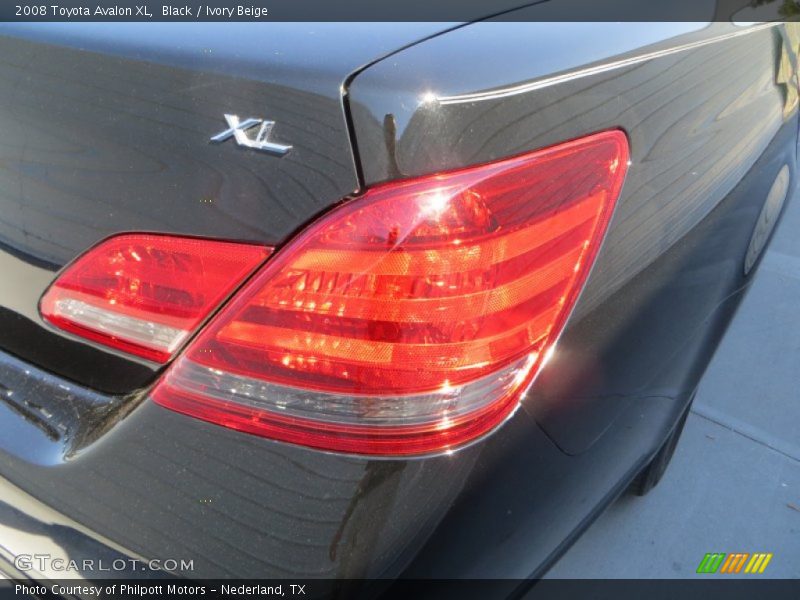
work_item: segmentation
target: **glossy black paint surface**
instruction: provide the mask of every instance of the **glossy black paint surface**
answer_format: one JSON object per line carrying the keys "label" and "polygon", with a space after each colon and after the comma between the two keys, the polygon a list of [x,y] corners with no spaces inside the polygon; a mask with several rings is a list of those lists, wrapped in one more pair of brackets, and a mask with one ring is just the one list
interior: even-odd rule
{"label": "glossy black paint surface", "polygon": [[[81,535],[99,537],[131,555],[195,559],[194,577],[374,577],[379,576],[526,577],[540,573],[627,483],[656,451],[690,397],[750,281],[743,268],[747,246],[770,187],[783,165],[789,165],[794,189],[797,141],[796,43],[783,25],[751,30],[718,25],[689,32],[660,27],[626,38],[574,24],[546,31],[535,24],[470,24],[403,50],[349,77],[345,107],[351,114],[360,172],[367,183],[455,167],[521,152],[610,127],[624,127],[631,141],[632,165],[611,228],[585,290],[552,357],[515,415],[494,435],[453,455],[411,460],[375,460],[328,454],[252,437],[177,415],[146,400],[143,393],[104,396],[0,352],[1,502],[9,502],[18,487],[83,528]],[[279,222],[261,224],[231,201],[216,218],[189,216],[165,201],[155,210],[181,231],[275,242],[302,223],[304,208],[321,207],[358,178],[340,160],[341,188],[328,184],[329,198],[308,193],[308,204],[289,202],[266,182],[311,168],[303,164],[278,166],[269,159],[198,145],[234,170],[250,165],[249,181],[275,203],[287,203],[286,232]],[[435,106],[418,100],[431,93],[444,97],[530,84],[577,70],[581,72],[513,95]],[[188,161],[183,170],[153,181],[131,178],[132,196],[151,186],[163,200],[163,185],[179,189],[187,177],[201,188],[210,176]],[[280,118],[288,118],[305,92],[258,84],[252,94],[275,100],[289,95]],[[240,79],[214,87],[218,106],[234,101],[226,92],[245,84]],[[34,262],[23,237],[13,255],[32,275]],[[75,527],[49,532],[69,549],[77,534]],[[152,215],[144,209],[119,221],[131,230]],[[102,119],[91,135],[104,140],[116,123]],[[78,132],[86,116],[75,107],[72,125]],[[585,70],[631,57],[636,60],[611,68]],[[26,89],[33,103],[39,83],[33,76]],[[179,69],[142,61],[142,70]],[[64,372],[55,354],[45,370]],[[14,527],[9,511],[0,510],[0,523]],[[210,96],[191,96],[198,112]],[[107,157],[126,165],[132,153]],[[9,226],[7,235],[19,240],[20,232]],[[3,40],[12,49],[28,42]],[[314,99],[330,108],[333,97]],[[233,235],[238,219],[249,223]],[[220,74],[199,74],[218,83]],[[336,143],[349,152],[346,136]],[[92,227],[107,227],[98,215]],[[113,60],[90,52],[91,60]],[[166,125],[157,133],[170,139]]]}
{"label": "glossy black paint surface", "polygon": [[[745,250],[755,214],[739,216],[739,230],[728,238],[730,246],[718,259],[697,249],[689,236],[735,187],[770,143],[798,97],[788,84],[776,84],[780,62],[791,60],[791,47],[776,27],[747,32],[731,25],[713,24],[700,35],[695,24],[654,24],[648,28],[626,23],[564,24],[557,29],[546,23],[485,23],[463,28],[411,48],[360,75],[350,88],[349,98],[367,183],[426,173],[517,154],[607,128],[622,127],[630,137],[631,166],[606,240],[557,354],[558,370],[548,369],[534,390],[536,411],[544,428],[565,451],[574,454],[586,450],[620,413],[624,401],[654,396],[687,397],[698,381],[688,362],[685,380],[663,375],[665,359],[687,352],[692,338],[720,301],[739,284],[741,268],[732,260],[733,252]],[[619,50],[660,33],[675,36],[638,53],[657,56],[644,62],[627,52],[604,64],[593,61],[605,48]],[[752,210],[758,211],[782,163],[765,167]],[[536,37],[545,48],[565,44],[568,52],[549,55],[527,70],[538,48],[530,39]],[[428,59],[432,55],[451,59],[448,77],[444,67]],[[520,80],[516,73],[533,73],[533,80]],[[487,83],[475,90],[482,72]],[[661,268],[669,251],[676,257]],[[578,327],[578,323],[591,318],[593,325]],[[454,61],[459,53],[470,60]],[[782,160],[793,166],[790,154]]]}
{"label": "glossy black paint surface", "polygon": [[[62,24],[0,26],[0,119],[4,136],[0,145],[0,266],[8,284],[0,287],[0,348],[73,380],[107,392],[124,394],[149,383],[157,366],[83,343],[44,324],[37,313],[37,300],[60,268],[103,238],[124,231],[152,231],[279,244],[305,222],[359,188],[340,96],[342,82],[352,71],[394,49],[448,27],[446,23],[412,25],[402,30],[385,25],[356,24],[350,33],[359,37],[359,45],[340,45],[341,28],[333,24],[280,24],[266,37],[258,24],[199,25],[183,24]],[[226,129],[225,113],[276,120],[272,138],[294,146],[287,156],[280,159],[235,146],[233,141],[211,145],[208,138]]]}

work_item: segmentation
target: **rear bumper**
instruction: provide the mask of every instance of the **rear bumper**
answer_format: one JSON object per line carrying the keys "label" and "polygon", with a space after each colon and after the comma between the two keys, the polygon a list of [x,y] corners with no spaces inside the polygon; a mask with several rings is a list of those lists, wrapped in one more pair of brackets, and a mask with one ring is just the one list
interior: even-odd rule
{"label": "rear bumper", "polygon": [[[169,573],[187,578],[347,578],[399,576],[429,540],[453,550],[467,543],[463,559],[436,562],[425,575],[522,577],[536,570],[585,517],[586,499],[577,494],[586,482],[597,487],[588,503],[596,510],[613,498],[623,477],[596,470],[594,460],[569,458],[551,442],[522,409],[494,437],[448,457],[400,461],[370,460],[323,453],[252,437],[177,415],[150,402],[99,395],[0,352],[0,421],[4,430],[0,450],[0,570],[13,578],[54,579],[150,578],[167,575],[162,566],[178,566]],[[495,536],[483,562],[474,537],[500,524],[507,536],[522,522],[526,526],[514,535],[514,544],[529,543],[528,554],[511,561],[507,549]],[[526,536],[542,512],[559,515],[534,541]],[[652,398],[645,409],[667,422],[672,402]],[[629,472],[631,462],[602,459],[601,454],[619,452],[612,445],[595,458]],[[125,418],[97,419],[97,413],[122,414],[132,410]],[[637,443],[644,443],[652,432],[640,431]],[[467,518],[474,526],[465,530],[460,521]],[[532,475],[518,486],[520,472]],[[563,505],[565,494],[574,500]],[[484,517],[475,521],[475,509]]]}
{"label": "rear bumper", "polygon": [[13,579],[30,579],[36,581],[49,579],[92,578],[100,576],[134,578],[160,574],[151,570],[149,563],[88,531],[82,526],[35,499],[5,479],[0,479],[0,572]]}

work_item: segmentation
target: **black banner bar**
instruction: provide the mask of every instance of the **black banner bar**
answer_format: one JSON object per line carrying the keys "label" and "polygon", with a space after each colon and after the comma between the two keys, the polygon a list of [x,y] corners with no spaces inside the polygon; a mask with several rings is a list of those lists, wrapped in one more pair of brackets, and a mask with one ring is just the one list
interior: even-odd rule
{"label": "black banner bar", "polygon": [[181,22],[358,21],[365,22],[388,21],[470,21],[488,18],[512,21],[730,21],[745,23],[759,21],[794,20],[800,18],[800,0],[670,0],[666,2],[642,0],[338,0],[206,0],[12,0],[0,4],[0,21],[15,22],[155,22],[164,21]]}
{"label": "black banner bar", "polygon": [[403,600],[434,597],[438,600],[491,600],[505,598],[531,600],[570,599],[615,600],[629,598],[653,600],[691,599],[716,600],[743,600],[756,597],[762,600],[800,598],[800,580],[736,579],[712,575],[701,579],[645,580],[406,580],[272,580],[268,581],[222,580],[102,580],[98,581],[66,580],[35,583],[28,580],[0,580],[0,600],[77,598],[103,600],[173,600],[202,597],[211,598],[247,598],[261,600],[285,599],[295,600],[380,598],[390,600]]}

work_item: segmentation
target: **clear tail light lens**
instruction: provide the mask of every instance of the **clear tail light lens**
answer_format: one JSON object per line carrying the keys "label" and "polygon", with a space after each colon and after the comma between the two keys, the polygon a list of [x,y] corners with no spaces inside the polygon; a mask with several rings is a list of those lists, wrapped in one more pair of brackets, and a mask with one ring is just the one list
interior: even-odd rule
{"label": "clear tail light lens", "polygon": [[158,362],[165,362],[211,313],[272,251],[267,247],[218,241],[150,234],[123,234],[105,240],[84,254],[62,272],[44,295],[40,303],[40,312],[45,319],[57,327],[101,344]]}
{"label": "clear tail light lens", "polygon": [[270,438],[328,450],[373,455],[416,455],[453,449],[487,433],[509,416],[558,337],[590,270],[623,183],[628,163],[627,139],[621,131],[608,131],[517,157],[446,173],[379,185],[325,215],[278,252],[194,340],[158,384],[151,396],[160,405],[207,421]]}

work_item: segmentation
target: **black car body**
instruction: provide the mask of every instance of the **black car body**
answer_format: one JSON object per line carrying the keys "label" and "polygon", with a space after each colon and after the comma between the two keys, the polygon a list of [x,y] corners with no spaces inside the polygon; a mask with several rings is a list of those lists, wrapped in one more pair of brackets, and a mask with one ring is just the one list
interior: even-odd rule
{"label": "black car body", "polygon": [[[65,575],[40,564],[22,570],[17,558],[39,552],[71,559],[192,559],[192,571],[171,570],[192,578],[527,578],[541,574],[646,466],[674,430],[740,301],[796,177],[798,36],[789,24],[675,23],[538,23],[535,5],[517,22],[484,21],[468,24],[68,24],[8,25],[0,29],[0,532],[1,571],[34,579]],[[608,130],[624,130],[630,145],[630,168],[599,254],[553,354],[511,418],[492,434],[450,454],[390,459],[327,452],[241,433],[167,410],[147,398],[164,367],[52,327],[38,312],[39,300],[63,268],[100,241],[120,232],[158,232],[283,246],[308,224],[348,197],[388,182],[486,163]],[[273,119],[275,136],[294,147],[285,157],[272,157],[208,138],[226,128],[224,113]]]}

